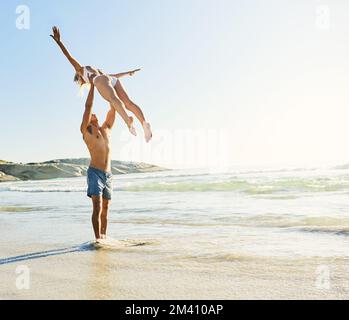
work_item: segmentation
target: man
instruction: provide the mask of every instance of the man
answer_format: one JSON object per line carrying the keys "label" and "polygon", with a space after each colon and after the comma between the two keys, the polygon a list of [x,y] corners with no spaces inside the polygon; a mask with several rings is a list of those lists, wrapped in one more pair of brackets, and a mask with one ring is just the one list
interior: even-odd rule
{"label": "man", "polygon": [[106,238],[108,211],[112,193],[112,178],[110,152],[110,133],[115,121],[115,109],[111,107],[107,115],[105,122],[100,127],[96,115],[92,113],[94,94],[94,85],[92,84],[86,101],[84,114],[80,129],[91,156],[91,160],[89,168],[87,172],[87,177],[88,187],[87,194],[92,200],[93,206],[92,223],[97,243]]}

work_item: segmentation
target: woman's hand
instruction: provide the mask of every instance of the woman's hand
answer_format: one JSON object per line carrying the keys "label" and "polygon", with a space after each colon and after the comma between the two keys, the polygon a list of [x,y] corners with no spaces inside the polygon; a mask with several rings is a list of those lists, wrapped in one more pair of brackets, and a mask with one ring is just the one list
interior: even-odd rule
{"label": "woman's hand", "polygon": [[54,26],[52,29],[53,33],[54,34],[49,36],[52,37],[58,44],[60,41],[60,31],[58,27]]}
{"label": "woman's hand", "polygon": [[137,69],[133,70],[129,72],[129,76],[133,76],[136,72],[140,71],[142,69]]}
{"label": "woman's hand", "polygon": [[55,26],[52,28],[53,34],[50,34],[50,37],[55,41],[62,51],[65,56],[69,61],[72,65],[77,73],[82,73],[82,67],[78,61],[72,56],[65,46],[61,40],[61,38],[60,31],[58,27]]}

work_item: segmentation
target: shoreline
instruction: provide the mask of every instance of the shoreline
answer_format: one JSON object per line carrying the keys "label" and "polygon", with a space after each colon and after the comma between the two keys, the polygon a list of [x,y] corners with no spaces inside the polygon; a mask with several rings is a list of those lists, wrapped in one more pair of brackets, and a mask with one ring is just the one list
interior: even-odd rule
{"label": "shoreline", "polygon": [[[51,179],[80,177],[85,176],[91,160],[87,158],[79,158],[77,159],[60,159],[37,163],[25,163],[27,164],[7,162],[2,160],[0,162],[0,182],[19,181],[47,180]],[[139,162],[123,161],[111,160],[111,172],[115,175],[134,173],[144,173],[166,171],[169,169],[150,164]]]}

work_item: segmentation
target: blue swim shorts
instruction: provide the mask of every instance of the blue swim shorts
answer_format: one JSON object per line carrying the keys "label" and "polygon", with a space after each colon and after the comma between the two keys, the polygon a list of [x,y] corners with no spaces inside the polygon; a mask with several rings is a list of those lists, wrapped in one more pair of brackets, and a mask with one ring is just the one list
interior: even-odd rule
{"label": "blue swim shorts", "polygon": [[89,167],[87,171],[87,181],[88,187],[87,192],[87,196],[91,197],[94,196],[98,196],[102,195],[104,199],[111,200],[112,192],[112,173],[106,172],[97,168]]}

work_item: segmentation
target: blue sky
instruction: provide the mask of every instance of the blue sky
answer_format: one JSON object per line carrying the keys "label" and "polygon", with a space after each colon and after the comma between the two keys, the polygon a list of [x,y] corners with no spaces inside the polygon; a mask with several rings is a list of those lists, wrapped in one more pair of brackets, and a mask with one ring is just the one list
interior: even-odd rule
{"label": "blue sky", "polygon": [[[89,156],[80,135],[79,128],[85,100],[78,97],[78,89],[72,81],[73,70],[49,36],[51,26],[57,25],[61,28],[62,40],[73,54],[82,64],[93,65],[109,72],[119,72],[141,67],[143,72],[122,81],[131,98],[142,107],[154,130],[154,141],[148,145],[144,143],[140,126],[138,126],[139,138],[129,136],[122,122],[118,119],[112,142],[114,159],[145,161],[176,167],[195,166],[210,166],[234,164],[319,163],[338,163],[349,162],[349,149],[345,147],[348,135],[349,31],[349,3],[337,0],[326,3],[322,1],[271,1],[191,0],[163,1],[157,0],[51,1],[35,0],[0,2],[0,38],[2,42],[0,53],[2,75],[0,79],[1,95],[2,137],[0,141],[0,159],[25,162],[70,157],[84,157]],[[22,3],[30,8],[30,30],[16,29],[16,7]],[[96,94],[95,109],[101,119],[105,116],[109,106]]]}

